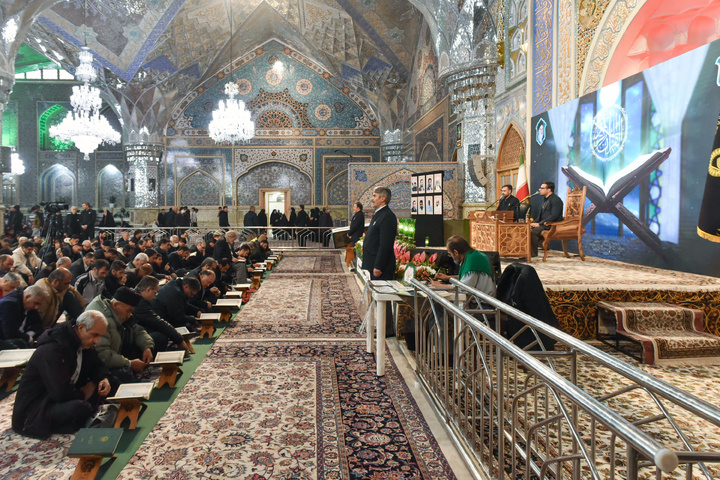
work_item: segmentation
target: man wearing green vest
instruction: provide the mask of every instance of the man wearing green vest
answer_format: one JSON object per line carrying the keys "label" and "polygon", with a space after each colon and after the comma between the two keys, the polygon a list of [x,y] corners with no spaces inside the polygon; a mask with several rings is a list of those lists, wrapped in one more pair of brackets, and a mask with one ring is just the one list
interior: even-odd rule
{"label": "man wearing green vest", "polygon": [[436,280],[443,280],[447,281],[451,278],[459,278],[461,282],[470,287],[492,296],[496,295],[496,287],[492,277],[492,270],[490,262],[487,256],[483,253],[472,248],[470,245],[463,237],[455,235],[449,238],[446,244],[447,250],[455,262],[459,267],[459,273],[456,277],[440,273],[436,275]]}

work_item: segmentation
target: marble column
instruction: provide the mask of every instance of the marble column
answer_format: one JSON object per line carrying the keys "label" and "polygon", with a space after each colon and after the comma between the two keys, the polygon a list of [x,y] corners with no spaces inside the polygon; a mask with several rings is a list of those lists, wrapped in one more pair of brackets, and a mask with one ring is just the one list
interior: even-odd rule
{"label": "marble column", "polygon": [[128,144],[124,145],[126,159],[129,165],[129,178],[134,180],[134,188],[135,208],[153,208],[158,206],[158,195],[159,181],[158,168],[164,149],[163,144],[155,143],[140,143],[138,144]]}
{"label": "marble column", "polygon": [[[2,122],[3,114],[13,88],[15,80],[13,76],[4,73],[0,73],[0,136],[2,132]],[[10,174],[11,170],[11,156],[10,147],[1,147],[3,151],[0,152],[0,215],[4,214],[6,209],[4,205],[2,182],[5,174]]]}

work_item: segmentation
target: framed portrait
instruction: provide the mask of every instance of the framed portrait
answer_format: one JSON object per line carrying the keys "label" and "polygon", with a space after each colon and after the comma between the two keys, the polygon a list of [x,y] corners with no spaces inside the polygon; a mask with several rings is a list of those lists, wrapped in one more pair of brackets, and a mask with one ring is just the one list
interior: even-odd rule
{"label": "framed portrait", "polygon": [[428,174],[430,175],[426,175],[426,193],[434,193],[434,175],[432,174]]}
{"label": "framed portrait", "polygon": [[413,214],[417,214],[417,198],[415,197],[414,196],[411,200],[411,213]]}
{"label": "framed portrait", "polygon": [[436,215],[443,215],[442,195],[436,195],[432,198],[434,198],[433,203],[433,210]]}
{"label": "framed portrait", "polygon": [[424,194],[425,192],[425,176],[421,174],[418,178],[418,194]]}
{"label": "framed portrait", "polygon": [[433,196],[428,196],[424,198],[425,204],[425,211],[426,215],[433,215]]}
{"label": "framed portrait", "polygon": [[434,193],[442,193],[443,189],[443,173],[438,173],[434,174]]}
{"label": "framed portrait", "polygon": [[417,214],[420,215],[424,215],[425,213],[425,204],[424,197],[419,197],[417,198],[418,204],[418,209]]}
{"label": "framed portrait", "polygon": [[417,192],[418,184],[418,180],[417,176],[413,175],[412,177],[411,175],[411,192],[412,194],[416,194]]}

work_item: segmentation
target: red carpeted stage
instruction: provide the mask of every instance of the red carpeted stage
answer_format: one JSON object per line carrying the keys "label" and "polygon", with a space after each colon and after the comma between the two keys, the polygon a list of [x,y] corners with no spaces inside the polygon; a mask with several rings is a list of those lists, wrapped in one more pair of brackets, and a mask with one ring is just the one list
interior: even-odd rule
{"label": "red carpeted stage", "polygon": [[[561,252],[551,251],[546,263],[539,258],[534,258],[531,264],[536,270],[544,286],[552,307],[564,331],[582,339],[595,338],[597,319],[596,302],[601,301],[626,302],[666,302],[697,309],[705,312],[705,328],[708,333],[720,335],[720,278],[692,274],[636,265],[590,257],[583,262],[579,257],[565,258]],[[504,260],[503,269],[511,261]]]}

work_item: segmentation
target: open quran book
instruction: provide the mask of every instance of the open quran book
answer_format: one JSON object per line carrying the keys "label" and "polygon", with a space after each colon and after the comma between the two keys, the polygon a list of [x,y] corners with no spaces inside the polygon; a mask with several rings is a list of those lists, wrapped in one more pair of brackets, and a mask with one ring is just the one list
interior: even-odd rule
{"label": "open quran book", "polygon": [[592,190],[596,197],[605,198],[611,198],[615,197],[621,199],[637,186],[639,178],[645,178],[654,170],[669,156],[671,149],[666,148],[638,157],[625,167],[607,177],[605,181],[591,174],[583,171],[580,167],[573,165],[562,168],[569,179],[581,186],[587,186],[588,192]]}
{"label": "open quran book", "polygon": [[118,389],[114,397],[109,397],[108,400],[137,399],[144,399],[149,400],[150,396],[155,385],[153,382],[146,382],[144,383],[135,383],[121,384]]}
{"label": "open quran book", "polygon": [[185,353],[183,350],[177,351],[158,352],[154,361],[149,364],[153,365],[158,365],[172,363],[178,364],[182,364]]}
{"label": "open quran book", "polygon": [[0,351],[0,369],[20,367],[28,363],[35,350],[36,349],[14,349],[10,350],[4,350]]}

